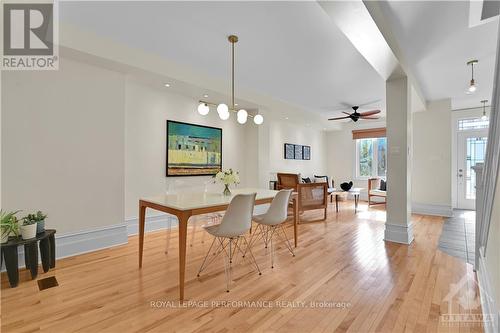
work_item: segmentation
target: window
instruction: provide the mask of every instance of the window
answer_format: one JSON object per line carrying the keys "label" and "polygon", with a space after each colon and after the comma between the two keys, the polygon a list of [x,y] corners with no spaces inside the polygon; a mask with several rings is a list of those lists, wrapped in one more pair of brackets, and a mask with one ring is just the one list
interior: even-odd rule
{"label": "window", "polygon": [[458,129],[459,131],[470,130],[488,128],[489,124],[489,120],[487,119],[484,120],[480,118],[471,118],[467,119],[462,119],[458,120]]}
{"label": "window", "polygon": [[385,137],[378,138],[356,139],[356,178],[382,177],[386,177],[387,145],[387,141]]}

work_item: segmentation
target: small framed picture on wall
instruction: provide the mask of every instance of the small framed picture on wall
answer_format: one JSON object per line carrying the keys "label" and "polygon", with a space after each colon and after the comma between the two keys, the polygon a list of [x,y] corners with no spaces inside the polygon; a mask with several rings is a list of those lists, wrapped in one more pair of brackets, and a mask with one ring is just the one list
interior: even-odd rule
{"label": "small framed picture on wall", "polygon": [[303,146],[303,159],[306,160],[310,160],[311,158],[311,147],[309,146]]}
{"label": "small framed picture on wall", "polygon": [[303,158],[303,152],[302,145],[294,145],[295,149],[294,159],[297,160],[302,160]]}
{"label": "small framed picture on wall", "polygon": [[285,143],[284,146],[284,158],[287,159],[294,159],[295,150],[294,149],[294,145],[292,144]]}

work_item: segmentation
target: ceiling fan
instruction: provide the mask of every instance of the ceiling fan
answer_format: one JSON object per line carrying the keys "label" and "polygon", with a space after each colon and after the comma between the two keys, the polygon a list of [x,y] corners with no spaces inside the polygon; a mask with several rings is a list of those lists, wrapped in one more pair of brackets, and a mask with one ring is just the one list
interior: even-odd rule
{"label": "ceiling fan", "polygon": [[353,113],[349,113],[344,111],[341,112],[347,115],[346,116],[333,118],[327,119],[330,120],[337,120],[346,119],[350,118],[352,121],[356,122],[360,119],[379,119],[379,117],[374,117],[372,116],[381,112],[380,110],[375,110],[363,112],[358,113],[357,111],[359,108],[359,106],[351,106],[354,111]]}

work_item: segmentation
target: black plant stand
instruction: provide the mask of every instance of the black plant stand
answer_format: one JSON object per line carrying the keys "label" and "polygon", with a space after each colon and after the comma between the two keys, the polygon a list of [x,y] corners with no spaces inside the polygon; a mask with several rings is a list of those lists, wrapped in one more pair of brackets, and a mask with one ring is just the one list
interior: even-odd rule
{"label": "black plant stand", "polygon": [[37,234],[35,238],[25,240],[20,237],[15,238],[11,238],[8,242],[1,244],[1,261],[5,260],[5,264],[9,281],[11,287],[17,287],[19,280],[18,257],[18,246],[23,244],[24,248],[25,264],[30,271],[32,279],[36,279],[38,272],[38,241],[39,244],[43,270],[46,272],[51,268],[55,268],[55,236],[56,230],[48,229],[43,232]]}

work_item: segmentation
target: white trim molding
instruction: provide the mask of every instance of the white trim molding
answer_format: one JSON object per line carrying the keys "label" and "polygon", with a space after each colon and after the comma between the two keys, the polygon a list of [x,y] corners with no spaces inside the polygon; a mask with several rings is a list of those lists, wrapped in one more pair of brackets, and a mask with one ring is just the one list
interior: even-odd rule
{"label": "white trim molding", "polygon": [[[177,227],[178,221],[176,217],[172,215],[168,214],[158,214],[160,215],[147,216],[145,226],[145,232],[150,232],[170,228]],[[128,236],[138,235],[138,218],[130,218],[125,221],[127,228],[127,232]]]}
{"label": "white trim molding", "polygon": [[500,313],[495,300],[495,292],[492,287],[491,282],[491,276],[488,270],[486,262],[484,255],[484,248],[480,248],[479,263],[479,268],[477,272],[478,277],[478,281],[480,292],[481,305],[484,323],[484,329],[485,333],[496,333],[500,331],[499,320],[500,322]]}
{"label": "white trim molding", "polygon": [[[125,223],[122,223],[103,227],[88,229],[76,232],[59,234],[55,233],[56,255],[56,259],[60,259],[86,253],[129,243],[128,242],[127,227]],[[18,247],[18,267],[25,267],[24,254],[24,248],[21,246]],[[4,265],[2,265],[2,271],[6,270],[5,269]],[[40,257],[38,262],[41,262]]]}
{"label": "white trim molding", "polygon": [[56,259],[63,258],[107,248],[128,243],[127,229],[125,223],[84,230],[76,232],[62,234],[58,235],[57,232],[55,237],[56,247]]}
{"label": "white trim molding", "polygon": [[404,244],[409,244],[413,241],[414,237],[413,232],[413,225],[410,220],[410,222],[408,225],[390,224],[386,222],[385,225],[384,240],[387,241],[399,243]]}
{"label": "white trim molding", "polygon": [[452,217],[453,215],[453,211],[451,205],[438,205],[432,204],[416,203],[412,203],[412,213],[415,214],[428,215],[435,216]]}

